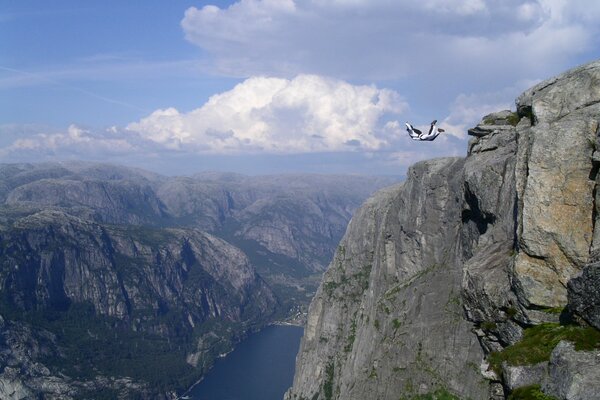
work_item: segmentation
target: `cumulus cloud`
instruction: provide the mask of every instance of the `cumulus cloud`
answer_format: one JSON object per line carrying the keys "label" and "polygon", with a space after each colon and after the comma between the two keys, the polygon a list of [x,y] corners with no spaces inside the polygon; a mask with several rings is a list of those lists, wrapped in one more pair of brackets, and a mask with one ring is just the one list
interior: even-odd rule
{"label": "cumulus cloud", "polygon": [[[0,149],[0,155],[9,158],[13,154],[23,158],[28,158],[27,154],[36,156],[39,155],[63,155],[67,152],[71,154],[86,157],[96,155],[127,153],[134,151],[135,147],[131,142],[120,136],[116,130],[110,129],[103,132],[93,132],[75,125],[71,125],[63,132],[37,132],[30,129],[25,135],[21,133],[21,137],[13,141],[8,145]],[[16,127],[2,127],[1,132],[14,130]],[[44,128],[38,128],[39,131]]]}
{"label": "cumulus cloud", "polygon": [[128,125],[127,130],[172,150],[188,150],[205,153],[221,154],[246,153],[293,153],[360,150],[376,150],[386,145],[386,125],[408,107],[399,94],[392,90],[363,85],[352,85],[343,81],[312,75],[300,75],[292,79],[257,77],[247,79],[229,91],[212,96],[203,106],[192,111],[183,113],[173,108],[157,110],[142,120]]}
{"label": "cumulus cloud", "polygon": [[[458,77],[467,78],[470,74],[473,87],[492,79],[508,81],[528,77],[543,77],[562,69],[572,61],[572,57],[597,46],[599,8],[586,1],[542,0],[415,0],[405,1],[375,0],[371,1],[351,0],[241,0],[224,9],[211,4],[201,8],[190,7],[186,12],[181,24],[188,40],[206,51],[213,57],[215,67],[219,72],[243,77],[260,74],[290,76],[300,73],[312,73],[351,79],[395,79],[410,76],[426,76],[440,83]],[[469,85],[469,80],[464,78],[463,83]]]}

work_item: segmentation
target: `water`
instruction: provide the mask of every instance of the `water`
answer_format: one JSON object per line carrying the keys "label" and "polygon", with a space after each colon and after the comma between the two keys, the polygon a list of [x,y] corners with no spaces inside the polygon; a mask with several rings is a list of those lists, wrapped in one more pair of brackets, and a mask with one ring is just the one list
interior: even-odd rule
{"label": "water", "polygon": [[290,326],[270,326],[257,333],[250,336],[236,347],[235,350],[222,359],[217,360],[214,366],[205,377],[192,391],[190,395],[194,400],[282,400],[285,392],[292,384],[295,364],[295,359],[303,332],[303,328]]}

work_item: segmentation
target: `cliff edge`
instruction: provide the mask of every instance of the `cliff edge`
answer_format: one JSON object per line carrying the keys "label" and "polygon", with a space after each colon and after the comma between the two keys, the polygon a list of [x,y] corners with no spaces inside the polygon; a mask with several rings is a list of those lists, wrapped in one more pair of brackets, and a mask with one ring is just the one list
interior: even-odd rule
{"label": "cliff edge", "polygon": [[[410,168],[405,183],[383,190],[368,200],[353,218],[309,310],[308,321],[298,356],[293,386],[286,395],[287,400],[377,399],[446,398],[499,399],[531,393],[563,399],[599,399],[598,357],[590,350],[599,347],[598,325],[599,295],[598,264],[589,264],[600,260],[600,235],[597,186],[600,157],[597,152],[600,114],[600,61],[595,61],[543,82],[523,93],[516,101],[517,112],[503,111],[485,116],[478,126],[468,131],[472,137],[466,158],[450,158],[421,162]],[[538,346],[546,348],[538,355]]]}

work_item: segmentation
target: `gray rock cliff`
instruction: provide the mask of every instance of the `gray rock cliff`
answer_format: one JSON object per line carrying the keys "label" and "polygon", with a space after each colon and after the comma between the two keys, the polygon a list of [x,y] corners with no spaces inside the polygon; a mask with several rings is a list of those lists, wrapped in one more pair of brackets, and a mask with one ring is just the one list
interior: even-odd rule
{"label": "gray rock cliff", "polygon": [[[23,386],[35,394],[57,392],[45,386],[58,376],[56,386],[67,394],[73,392],[80,398],[97,387],[122,394],[130,389],[148,398],[160,398],[161,391],[192,383],[210,366],[217,355],[228,350],[248,332],[265,324],[277,306],[274,295],[240,250],[224,241],[201,231],[185,229],[160,229],[136,226],[103,225],[56,211],[43,211],[20,219],[0,232],[0,313],[7,321],[3,330],[5,337],[13,339],[0,344],[0,353],[4,353],[6,363],[21,373],[15,375],[8,370],[0,371],[0,383]],[[110,378],[107,382],[133,379],[136,385],[115,386],[89,385],[104,376]],[[46,351],[35,351],[19,356],[21,347],[15,337]],[[38,345],[40,337],[46,337],[45,346]],[[174,380],[171,384],[161,383],[170,379]]]}
{"label": "gray rock cliff", "polygon": [[[509,356],[513,347],[529,354],[526,345],[533,346],[534,333],[546,330],[557,337],[577,341],[581,331],[587,343],[575,346],[600,346],[595,328],[564,326],[556,311],[564,309],[569,299],[574,303],[569,308],[594,325],[597,314],[598,273],[588,263],[598,258],[600,237],[597,182],[600,157],[597,153],[600,113],[600,61],[596,61],[536,85],[517,98],[517,113],[507,111],[486,115],[478,126],[468,131],[472,137],[466,158],[425,161],[412,166],[404,183],[380,192],[365,203],[352,220],[319,289],[310,306],[308,320],[297,361],[293,386],[286,395],[286,400],[379,399],[402,399],[444,393],[460,398],[499,399],[520,388],[545,391],[560,399],[579,398],[564,393],[590,393],[588,387],[569,388],[571,376],[580,376],[584,369],[597,368],[597,362],[584,353],[560,346],[544,360],[513,361]],[[505,359],[505,377],[489,366],[499,355]],[[552,384],[546,383],[546,374],[565,377]],[[568,371],[556,372],[566,363]]]}

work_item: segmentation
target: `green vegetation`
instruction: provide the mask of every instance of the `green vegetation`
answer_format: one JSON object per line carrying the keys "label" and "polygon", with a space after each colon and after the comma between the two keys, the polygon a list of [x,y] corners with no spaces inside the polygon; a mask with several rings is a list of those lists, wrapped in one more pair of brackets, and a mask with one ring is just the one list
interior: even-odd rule
{"label": "green vegetation", "polygon": [[378,375],[377,374],[375,367],[372,367],[372,368],[369,374],[368,378],[373,379],[373,378],[377,378]]}
{"label": "green vegetation", "polygon": [[344,352],[348,353],[352,350],[353,344],[355,340],[356,334],[357,323],[356,322],[356,313],[351,323],[350,332],[350,333],[346,341],[346,344],[344,348]]}
{"label": "green vegetation", "polygon": [[[186,363],[186,347],[182,344],[190,341],[185,336],[170,340],[151,334],[133,331],[114,318],[96,315],[93,305],[89,303],[73,303],[64,311],[46,310],[22,312],[2,301],[0,312],[9,319],[24,321],[38,328],[47,330],[55,334],[57,343],[61,349],[61,357],[50,355],[40,360],[44,364],[73,378],[84,380],[93,380],[99,373],[108,376],[129,376],[135,380],[149,382],[155,388],[162,391],[189,386],[197,380],[200,372]],[[111,398],[110,390],[105,394],[107,398]]]}
{"label": "green vegetation", "polygon": [[501,371],[501,365],[505,361],[510,365],[530,365],[549,360],[551,352],[561,340],[565,340],[575,343],[575,350],[592,350],[600,347],[600,331],[590,327],[582,327],[574,325],[562,325],[554,323],[545,323],[526,329],[522,340],[515,344],[506,348],[500,352],[494,352],[489,355],[489,359],[490,365],[499,375]]}
{"label": "green vegetation", "polygon": [[480,324],[480,328],[486,331],[489,331],[494,330],[497,328],[497,324],[495,322],[491,321],[485,321]]}
{"label": "green vegetation", "polygon": [[[411,276],[387,290],[384,294],[384,298],[390,301],[394,301],[396,297],[402,290],[411,286],[414,282],[423,277],[441,268],[445,268],[447,266],[443,264],[432,264]],[[416,287],[413,287],[413,290],[416,290]]]}
{"label": "green vegetation", "polygon": [[359,271],[348,276],[343,270],[338,281],[329,281],[323,283],[323,289],[328,297],[332,298],[335,292],[338,288],[343,289],[350,289],[344,294],[349,300],[357,301],[364,292],[369,287],[369,276],[373,265],[368,264],[363,266]]}
{"label": "green vegetation", "polygon": [[515,112],[514,112],[510,115],[508,116],[507,121],[510,125],[515,126],[519,123],[520,119],[519,115]]}
{"label": "green vegetation", "polygon": [[405,397],[400,397],[400,400],[460,400],[460,398],[451,393],[445,388],[440,388],[432,392],[426,394],[416,395]]}
{"label": "green vegetation", "polygon": [[402,324],[397,318],[395,319],[393,319],[392,322],[393,327],[396,329],[400,328],[400,327]]}
{"label": "green vegetation", "polygon": [[328,281],[330,282],[326,282],[323,284],[323,288],[327,296],[330,298],[332,297],[334,292],[339,285],[334,281]]}
{"label": "green vegetation", "polygon": [[333,396],[333,388],[334,368],[334,364],[332,360],[327,366],[325,371],[326,377],[325,381],[323,385],[323,391],[325,398],[325,400],[332,400]]}
{"label": "green vegetation", "polygon": [[561,314],[565,309],[565,307],[548,307],[546,308],[542,308],[541,311],[552,314]]}
{"label": "green vegetation", "polygon": [[513,318],[517,315],[518,311],[515,307],[507,307],[505,311],[507,315],[509,318]]}
{"label": "green vegetation", "polygon": [[[516,112],[512,112],[506,119],[507,123],[513,126],[516,126],[520,120],[520,116]],[[496,121],[492,118],[486,118],[482,121],[484,125],[495,125]]]}
{"label": "green vegetation", "polygon": [[509,396],[507,400],[556,400],[554,397],[544,394],[541,390],[539,385],[533,385],[529,386],[523,387],[515,389]]}

